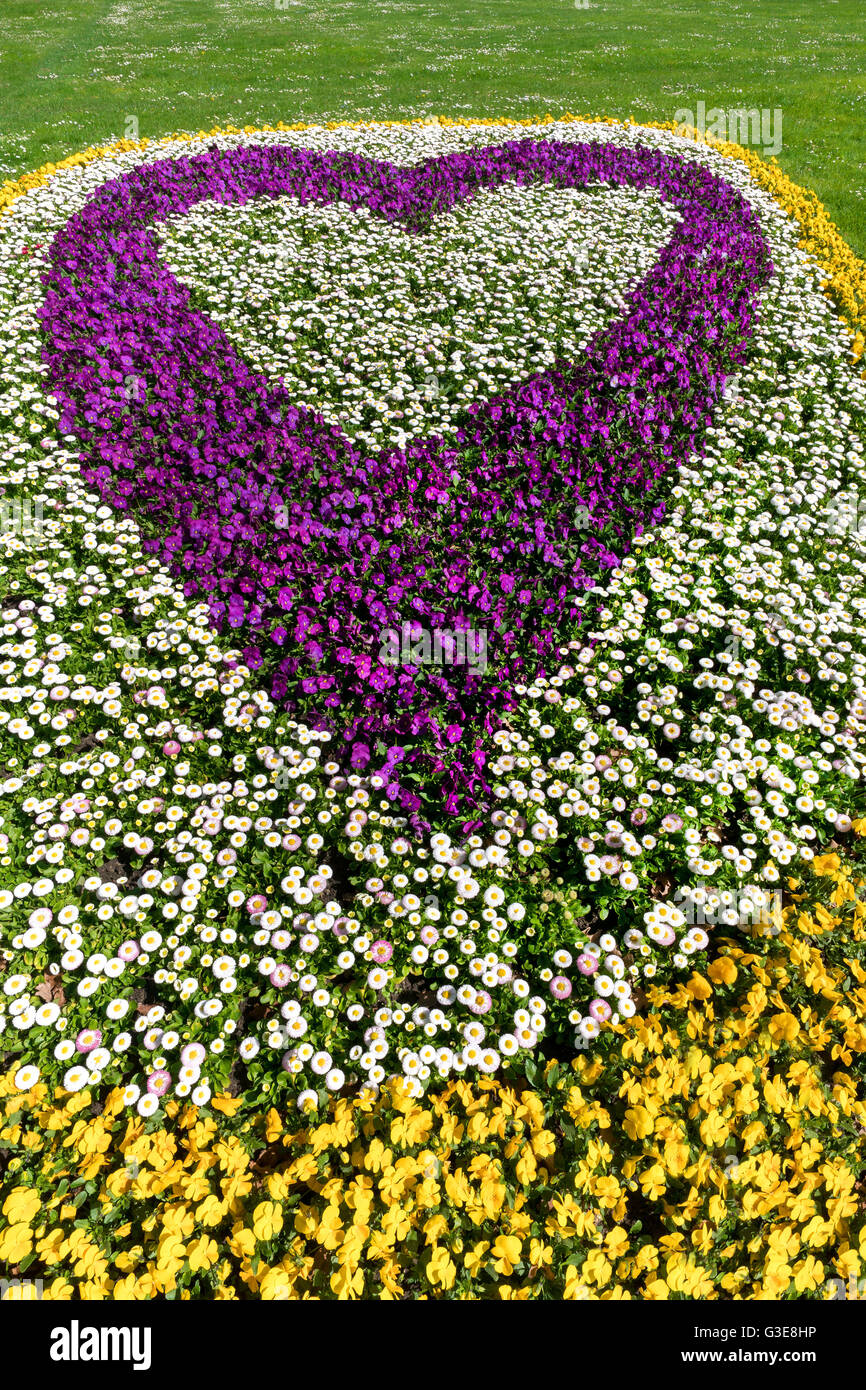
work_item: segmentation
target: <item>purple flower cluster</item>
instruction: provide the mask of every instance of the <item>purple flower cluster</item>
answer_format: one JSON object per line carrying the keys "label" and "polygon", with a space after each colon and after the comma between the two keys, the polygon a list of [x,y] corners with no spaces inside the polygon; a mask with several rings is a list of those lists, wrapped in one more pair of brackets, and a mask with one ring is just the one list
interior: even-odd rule
{"label": "purple flower cluster", "polygon": [[[647,149],[518,140],[402,168],[350,154],[252,145],[152,163],[102,186],[54,240],[41,315],[52,389],[61,402],[61,426],[82,442],[86,478],[109,504],[137,517],[148,549],[183,579],[186,596],[207,601],[215,628],[243,631],[245,662],[269,677],[272,697],[343,729],[355,767],[370,762],[370,745],[384,736],[396,751],[384,775],[396,785],[396,760],[406,769],[421,752],[447,783],[452,811],[484,787],[480,736],[513,701],[513,684],[538,674],[551,650],[583,618],[588,587],[664,509],[662,479],[699,449],[726,376],[742,361],[761,286],[773,271],[756,216],[742,196],[701,164]],[[252,370],[160,259],[156,224],[210,198],[227,204],[290,194],[300,202],[362,207],[417,234],[458,202],[510,180],[578,188],[599,183],[657,190],[681,215],[676,232],[618,320],[594,336],[580,362],[563,362],[468,410],[452,443],[434,436],[370,458],[314,412],[294,405],[285,387]],[[487,666],[391,666],[379,660],[381,633],[408,619],[429,629],[488,632]],[[574,524],[583,507],[590,526]]]}

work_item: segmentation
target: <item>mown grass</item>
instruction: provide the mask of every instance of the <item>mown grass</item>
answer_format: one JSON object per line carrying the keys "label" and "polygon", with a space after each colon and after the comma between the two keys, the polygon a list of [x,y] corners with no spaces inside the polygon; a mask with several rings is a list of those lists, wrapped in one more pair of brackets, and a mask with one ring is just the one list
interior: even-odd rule
{"label": "mown grass", "polygon": [[383,118],[436,115],[607,113],[647,120],[673,119],[677,108],[754,106],[783,110],[782,168],[796,180],[816,189],[854,249],[866,256],[866,11],[861,0],[733,0],[722,6],[703,0],[673,0],[663,5],[639,0],[594,0],[586,10],[567,0],[354,0],[183,0],[70,0],[49,6],[38,0],[3,0],[0,16],[0,170],[10,175],[108,137],[161,135],[173,130],[296,119]]}

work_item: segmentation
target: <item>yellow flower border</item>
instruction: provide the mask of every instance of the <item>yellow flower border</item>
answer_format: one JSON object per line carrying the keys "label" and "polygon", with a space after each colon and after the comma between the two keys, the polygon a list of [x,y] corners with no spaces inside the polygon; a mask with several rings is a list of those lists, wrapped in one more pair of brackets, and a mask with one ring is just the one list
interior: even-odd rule
{"label": "yellow flower border", "polygon": [[20,197],[45,184],[58,171],[81,166],[108,155],[159,146],[180,140],[190,141],[220,135],[251,134],[267,131],[415,126],[437,124],[450,127],[483,126],[513,128],[537,127],[558,122],[619,125],[671,131],[711,146],[726,157],[738,159],[745,164],[757,184],[771,195],[782,208],[800,224],[803,234],[799,243],[829,275],[822,289],[841,312],[843,324],[853,333],[852,356],[856,362],[863,354],[866,343],[866,265],[847,244],[815,192],[796,184],[779,167],[774,157],[767,161],[740,145],[673,122],[642,122],[567,113],[558,118],[550,115],[521,118],[452,118],[444,116],[398,120],[305,122],[216,127],[209,131],[181,132],[155,139],[121,140],[102,146],[93,146],[0,185],[0,217]]}

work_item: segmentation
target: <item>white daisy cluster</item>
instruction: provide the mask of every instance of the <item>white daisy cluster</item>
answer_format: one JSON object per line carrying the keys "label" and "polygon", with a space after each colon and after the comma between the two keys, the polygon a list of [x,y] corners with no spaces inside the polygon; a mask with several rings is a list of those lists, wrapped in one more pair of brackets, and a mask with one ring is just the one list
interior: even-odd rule
{"label": "white daisy cluster", "polygon": [[[556,820],[540,806],[532,815],[494,810],[484,831],[456,844],[442,831],[423,844],[406,837],[406,820],[393,814],[379,777],[344,776],[326,756],[328,735],[259,717],[291,741],[232,755],[235,781],[190,780],[190,763],[174,761],[168,782],[163,722],[129,722],[130,754],[122,766],[101,748],[63,765],[67,776],[77,772],[81,791],[67,798],[27,796],[20,804],[25,829],[12,851],[28,850],[26,862],[101,864],[78,880],[70,866],[0,892],[0,912],[25,930],[9,934],[0,1026],[52,1068],[66,1089],[139,1075],[125,1092],[142,1114],[152,1114],[165,1093],[205,1103],[214,1089],[231,1083],[240,1060],[261,1092],[322,1076],[328,1090],[402,1074],[419,1088],[432,1075],[494,1070],[520,1049],[533,1049],[549,1027],[549,1008],[568,996],[549,988],[555,972],[538,960],[525,907],[510,885],[514,860],[526,862],[555,836]],[[605,952],[623,966],[612,935],[597,945],[579,930],[568,939],[588,960]],[[250,746],[250,709],[231,722],[234,700],[227,697],[223,723]],[[605,1004],[601,1021],[631,1016],[630,985],[616,984],[618,1014]],[[191,735],[189,740],[203,766],[223,761],[225,752]],[[568,1016],[586,1040],[599,1028],[572,1008]]]}
{"label": "white daisy cluster", "polygon": [[[126,1101],[147,1117],[173,1094],[201,1104],[226,1085],[269,1096],[371,1086],[400,1073],[416,1091],[449,1074],[496,1072],[549,1043],[580,1047],[639,1008],[641,984],[683,971],[709,944],[702,920],[737,926],[744,898],[757,900],[864,812],[863,533],[839,526],[840,498],[863,490],[865,389],[793,227],[739,164],[662,132],[549,125],[544,138],[647,142],[707,162],[758,209],[776,268],[750,355],[713,426],[705,459],[677,477],[663,525],[638,538],[561,656],[562,665],[518,692],[522,703],[486,749],[494,804],[466,839],[449,826],[419,840],[387,799],[381,776],[343,773],[331,739],[283,716],[179,587],[141,548],[139,532],[82,486],[76,456],[43,389],[36,319],[47,243],[101,181],[190,146],[112,156],[58,176],[18,201],[0,227],[0,293],[7,386],[0,398],[0,501],[42,503],[41,532],[5,531],[0,608],[0,1049],[22,1060],[18,1084],[127,1082]],[[652,197],[510,189],[465,205],[400,259],[399,236],[355,212],[349,238],[335,213],[274,206],[199,211],[168,231],[167,252],[247,351],[285,375],[306,401],[373,442],[399,441],[400,430],[445,429],[459,403],[579,347],[657,252],[667,216]],[[355,149],[403,163],[490,140],[490,130],[431,127],[236,137]],[[259,347],[240,297],[287,316],[283,336]],[[615,257],[613,283],[592,254],[574,287],[565,246],[580,237]],[[365,320],[347,338],[345,285],[364,290]],[[220,261],[254,267],[241,296]],[[514,256],[523,227],[541,230]],[[446,272],[462,256],[462,280]]]}

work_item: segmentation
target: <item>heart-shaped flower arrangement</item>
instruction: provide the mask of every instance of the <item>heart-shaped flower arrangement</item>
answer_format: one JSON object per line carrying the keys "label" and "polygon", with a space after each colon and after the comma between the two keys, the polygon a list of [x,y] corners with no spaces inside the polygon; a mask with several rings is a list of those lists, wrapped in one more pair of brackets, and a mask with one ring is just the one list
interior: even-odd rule
{"label": "heart-shaped flower arrangement", "polygon": [[[151,1117],[165,1096],[200,1104],[228,1085],[269,1103],[404,1077],[415,1093],[452,1074],[531,1074],[532,1052],[573,1050],[644,1005],[641,990],[704,963],[707,927],[774,930],[785,869],[849,832],[865,719],[857,616],[863,605],[860,533],[842,539],[824,504],[861,474],[864,445],[852,423],[865,418],[860,377],[844,365],[847,349],[799,236],[738,163],[671,138],[603,128],[598,146],[572,146],[573,127],[550,131],[563,141],[459,154],[464,136],[321,133],[289,150],[269,137],[191,143],[196,157],[152,163],[150,152],[112,154],[23,198],[0,230],[10,369],[5,486],[38,478],[48,508],[40,540],[14,534],[6,567],[0,753],[15,814],[0,822],[0,1031],[22,1061],[15,1084],[124,1087],[124,1103]],[[468,208],[537,200],[542,247],[552,240],[539,205],[546,199],[601,201],[593,186],[672,210],[665,226],[635,218],[631,235],[644,243],[605,314],[576,314],[581,338],[556,338],[558,362],[512,354],[521,386],[478,372],[455,414],[432,402],[429,428],[413,413],[405,433],[428,442],[373,437],[357,396],[304,387],[303,361],[267,359],[181,265],[174,231],[221,210],[257,222],[265,207],[382,230],[381,245],[443,243]],[[548,676],[497,684],[488,671],[421,662],[407,712],[396,702],[402,671],[383,663],[381,691],[358,680],[358,658],[375,653],[376,623],[433,612],[485,626],[490,609],[516,622],[516,638],[501,665]],[[446,761],[443,719],[476,691],[454,750],[468,775],[490,780],[494,805],[457,833],[441,793],[444,775],[408,783],[436,805],[436,833],[412,830],[383,768],[347,772],[339,735],[355,722],[354,761],[365,762],[358,720]],[[632,552],[591,597],[591,619],[566,644],[581,586],[604,559],[603,519]],[[207,629],[245,604],[240,629],[263,663],[253,676]],[[495,344],[538,341],[545,294],[514,316]],[[300,723],[267,699],[266,682],[283,681],[282,699],[310,712],[329,708],[335,734]],[[44,398],[38,365],[38,314],[64,419]],[[702,436],[729,361],[745,359],[726,403]],[[90,477],[118,512],[88,492],[66,433],[78,432]],[[271,642],[281,588],[292,589],[300,607]],[[334,139],[395,162],[321,153]],[[380,350],[361,311],[357,362]],[[543,289],[566,303],[570,288],[554,262]],[[303,325],[302,353],[328,346],[325,332]],[[464,488],[436,489],[456,457]],[[339,641],[356,634],[352,664],[336,660]],[[460,395],[459,370],[445,376],[445,405]],[[616,220],[598,235],[617,261]],[[252,308],[268,278],[247,272]],[[436,726],[412,736],[411,719],[426,711]],[[364,577],[362,601],[352,609],[345,587]],[[401,300],[369,316],[393,325]],[[507,577],[533,583],[521,605]],[[664,523],[633,536],[664,503]],[[446,155],[406,170],[421,149]],[[473,240],[494,251],[480,215]]]}
{"label": "heart-shaped flower arrangement", "polygon": [[[479,738],[511,704],[513,683],[536,672],[586,611],[584,593],[663,507],[659,481],[694,453],[752,326],[757,292],[772,270],[757,218],[741,194],[703,167],[650,150],[526,141],[438,158],[405,170],[349,154],[318,154],[285,146],[247,147],[155,163],[105,185],[54,241],[42,315],[53,390],[63,405],[63,423],[86,447],[86,475],[111,505],[134,514],[148,537],[144,545],[186,578],[187,597],[205,596],[214,624],[243,632],[245,662],[268,673],[273,697],[303,711],[325,712],[349,742],[355,766],[368,762],[370,735],[428,750],[451,811],[484,788]],[[207,199],[230,203],[289,194],[304,204],[360,206],[416,235],[456,204],[509,181],[578,189],[590,183],[656,190],[678,213],[681,222],[648,276],[628,297],[625,314],[592,337],[582,358],[536,373],[507,392],[469,405],[451,441],[435,435],[369,456],[336,427],[294,401],[285,387],[252,370],[161,260],[156,224]],[[425,642],[442,631],[452,636],[442,662],[425,662]],[[382,634],[405,633],[410,639],[395,655]],[[403,804],[414,810],[419,797],[403,788]]]}

